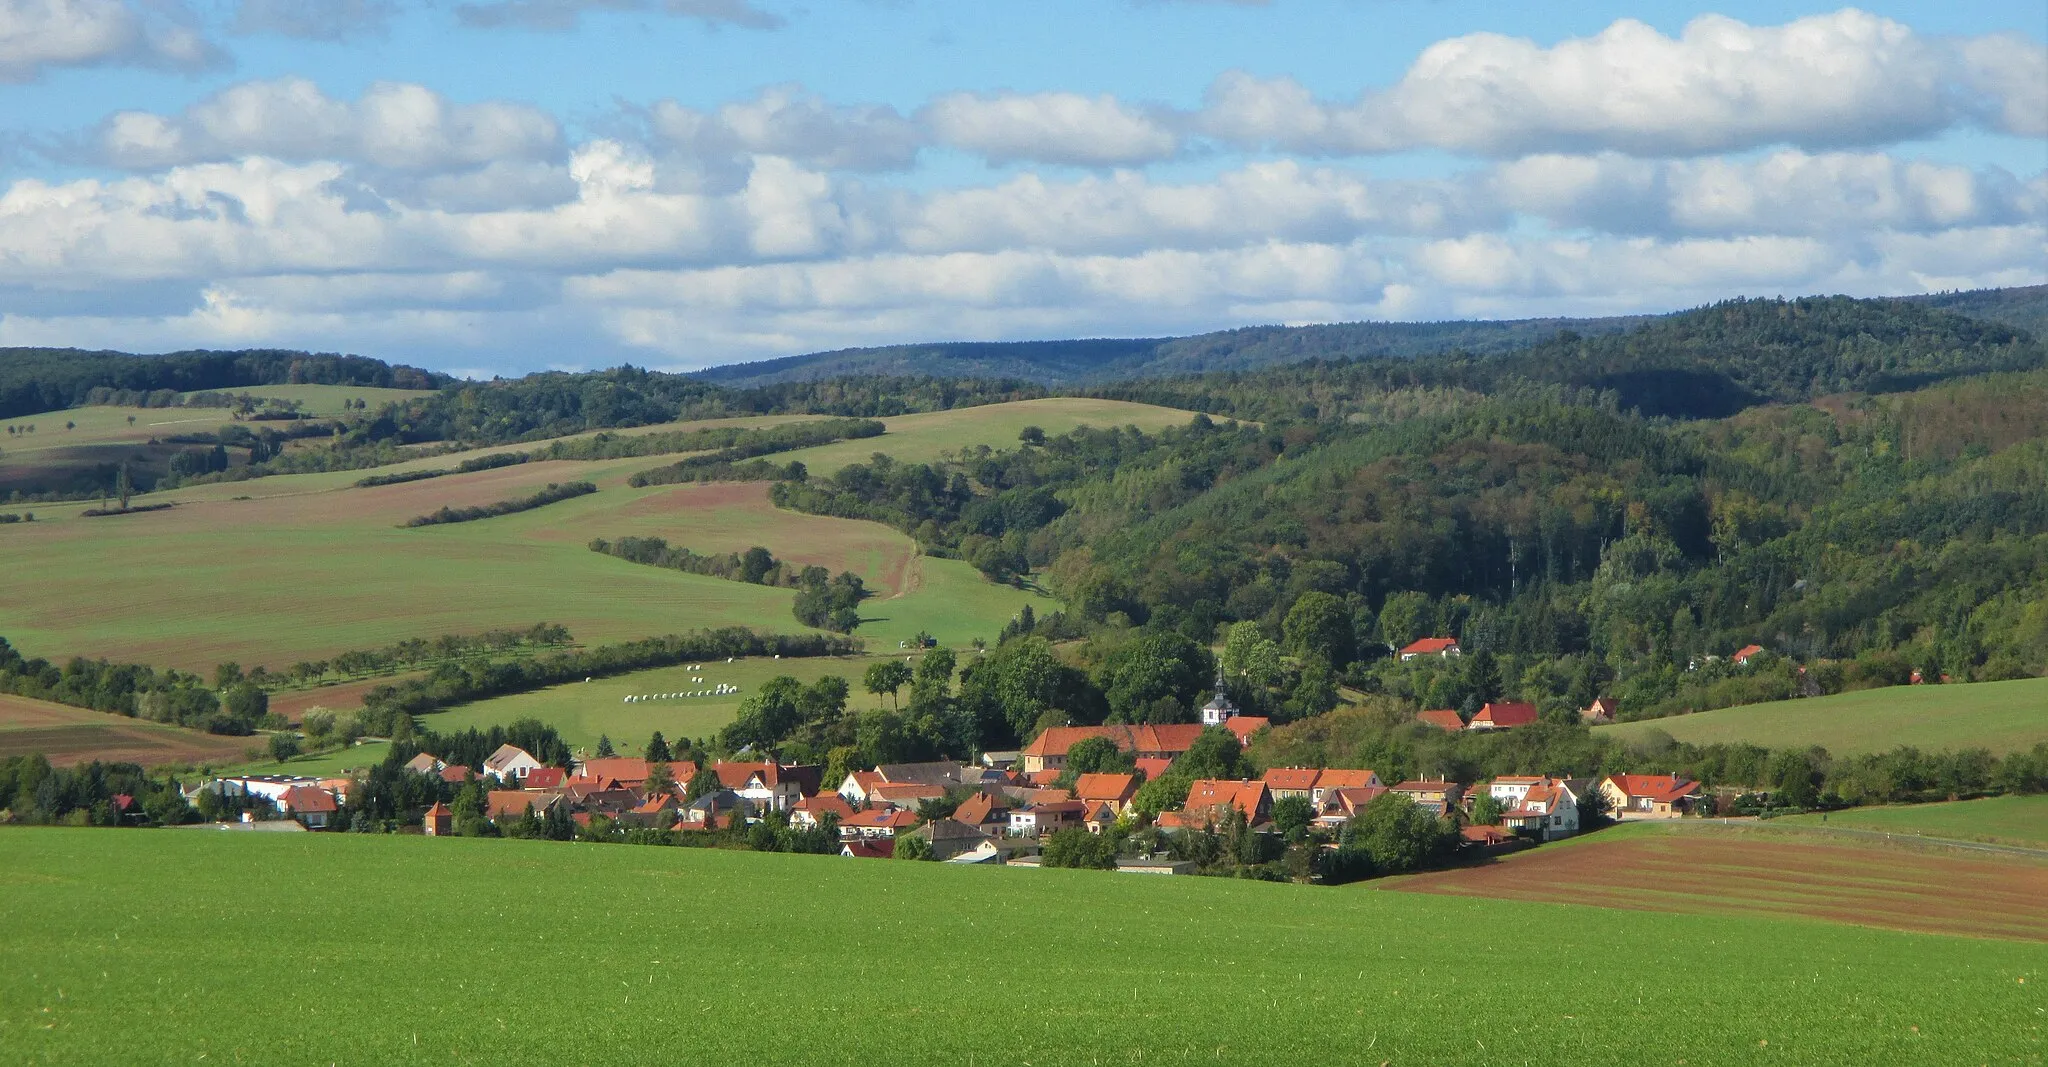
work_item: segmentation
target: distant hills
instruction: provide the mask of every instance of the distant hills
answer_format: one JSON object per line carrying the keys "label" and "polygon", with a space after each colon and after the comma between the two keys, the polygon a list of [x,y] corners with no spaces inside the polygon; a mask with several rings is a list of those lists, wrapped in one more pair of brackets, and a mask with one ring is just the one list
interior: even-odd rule
{"label": "distant hills", "polygon": [[[1479,357],[1499,355],[1541,344],[1565,332],[1589,338],[1623,333],[1671,316],[1633,316],[1413,323],[1369,322],[1292,327],[1258,326],[1176,338],[1102,339],[1019,342],[943,342],[847,349],[716,367],[695,373],[699,379],[737,388],[850,376],[1015,379],[1058,388],[1140,379],[1254,369],[1320,359],[1407,359],[1456,351]],[[2048,285],[1899,297],[1900,302],[1928,305],[1971,318],[2014,327],[2038,336],[2048,334]]]}

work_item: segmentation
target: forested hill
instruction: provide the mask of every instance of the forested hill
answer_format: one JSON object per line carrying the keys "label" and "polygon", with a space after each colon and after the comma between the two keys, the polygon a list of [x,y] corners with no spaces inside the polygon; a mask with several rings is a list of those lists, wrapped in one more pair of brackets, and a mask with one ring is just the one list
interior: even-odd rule
{"label": "forested hill", "polygon": [[452,381],[450,376],[355,355],[321,354],[286,350],[190,351],[159,355],[52,348],[0,348],[0,417],[11,417],[79,406],[95,388],[132,392],[219,390],[281,384],[320,384],[392,388],[437,388]]}
{"label": "forested hill", "polygon": [[1415,323],[1369,322],[1296,327],[1256,326],[1178,338],[1069,340],[1032,342],[952,342],[849,349],[718,367],[696,373],[704,380],[740,387],[858,375],[1002,378],[1058,386],[1257,368],[1315,359],[1404,358],[1457,349],[1472,353],[1503,353],[1567,329],[1586,335],[1620,332],[1650,320],[1648,315],[1592,319],[1544,319]]}
{"label": "forested hill", "polygon": [[2028,332],[1912,302],[1820,297],[1789,300],[1738,299],[1654,320],[1628,333],[1588,336],[1564,330],[1532,345],[1494,356],[1456,352],[1407,360],[1318,361],[1257,371],[1111,384],[1096,390],[1106,396],[1183,406],[1252,419],[1284,417],[1333,418],[1375,413],[1374,398],[1393,390],[1421,388],[1492,394],[1529,384],[1564,386],[1610,395],[1618,408],[1654,416],[1720,418],[1759,404],[1799,402],[1833,394],[1898,392],[1966,375],[2037,368],[2048,362],[2048,349]]}
{"label": "forested hill", "polygon": [[[1591,337],[1628,333],[1679,315],[1410,323],[1368,322],[1294,327],[1257,326],[1177,338],[1101,339],[1003,343],[951,342],[837,350],[713,368],[696,373],[699,378],[735,388],[851,376],[872,376],[1010,379],[1055,387],[1082,387],[1134,380],[1264,368],[1314,360],[1405,359],[1458,352],[1470,356],[1502,355],[1552,339],[1561,332]],[[1856,303],[1879,305],[1897,303],[1937,309],[2042,335],[2048,332],[2048,285],[1937,294]]]}

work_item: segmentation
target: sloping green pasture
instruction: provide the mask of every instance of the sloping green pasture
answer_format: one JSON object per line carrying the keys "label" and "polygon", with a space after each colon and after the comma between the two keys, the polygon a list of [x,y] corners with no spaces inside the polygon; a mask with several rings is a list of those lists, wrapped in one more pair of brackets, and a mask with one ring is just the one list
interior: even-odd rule
{"label": "sloping green pasture", "polygon": [[[17,1062],[85,1064],[503,1062],[1016,1064],[1189,1063],[1814,1065],[2036,1063],[2043,1056],[2048,955],[2040,946],[1880,931],[1805,921],[1607,911],[1586,907],[1238,882],[639,847],[332,834],[0,829],[0,1046]],[[1535,971],[1541,994],[1503,996],[1503,975]]]}
{"label": "sloping green pasture", "polygon": [[1743,742],[1774,748],[1819,745],[1838,755],[1862,754],[1909,745],[1932,751],[1982,747],[2000,753],[2026,749],[2048,738],[2048,678],[2013,681],[1881,688],[1807,699],[1757,704],[1595,728],[1621,740],[1661,731],[1689,743]]}
{"label": "sloping green pasture", "polygon": [[1786,824],[1836,827],[2048,849],[2048,796],[2005,796],[1954,802],[1860,808],[1829,813],[1826,817],[1816,814],[1773,819],[1770,825]]}

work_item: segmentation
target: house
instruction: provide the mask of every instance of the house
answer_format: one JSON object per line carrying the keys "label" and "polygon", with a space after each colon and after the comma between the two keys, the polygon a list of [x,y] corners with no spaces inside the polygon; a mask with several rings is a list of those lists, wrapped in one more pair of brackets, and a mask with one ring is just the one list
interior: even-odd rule
{"label": "house", "polygon": [[423,821],[423,829],[427,836],[448,836],[452,834],[452,810],[445,803],[437,802],[426,811]]}
{"label": "house", "polygon": [[850,858],[891,859],[894,853],[894,839],[855,839],[842,842],[840,856]]}
{"label": "house", "polygon": [[791,825],[806,829],[821,825],[829,815],[836,823],[842,823],[854,814],[854,810],[844,797],[836,793],[821,793],[800,800],[790,813]]}
{"label": "house", "polygon": [[1388,788],[1382,785],[1375,784],[1361,787],[1340,787],[1326,790],[1318,805],[1315,821],[1318,826],[1327,830],[1338,830],[1358,814],[1374,799],[1389,792]]}
{"label": "house", "polygon": [[1114,827],[1121,816],[1121,810],[1108,802],[1083,800],[1084,811],[1082,826],[1092,834],[1099,835]]}
{"label": "house", "polygon": [[1766,651],[1761,645],[1750,644],[1737,651],[1731,659],[1732,663],[1737,666],[1746,666],[1756,656]]}
{"label": "house", "polygon": [[723,788],[732,790],[764,810],[787,812],[806,796],[817,792],[823,769],[817,766],[782,765],[771,762],[750,763],[735,762],[719,762],[711,765]]}
{"label": "house", "polygon": [[1463,843],[1484,848],[1500,847],[1513,841],[1512,835],[1501,827],[1489,825],[1468,825],[1460,828],[1460,836]]}
{"label": "house", "polygon": [[1437,656],[1445,658],[1462,655],[1456,638],[1440,637],[1418,639],[1398,651],[1398,661],[1405,662],[1421,656]]}
{"label": "house", "polygon": [[472,780],[476,777],[476,772],[471,768],[465,765],[451,765],[443,768],[439,773],[441,780],[448,783],[459,784]]}
{"label": "house", "polygon": [[253,776],[235,776],[216,779],[210,784],[214,791],[226,798],[259,798],[271,804],[280,811],[284,810],[284,796],[291,789],[302,787],[318,788],[318,780],[310,777],[291,775],[257,775]]}
{"label": "house", "polygon": [[893,838],[897,833],[907,831],[915,827],[918,821],[915,811],[879,804],[854,812],[839,823],[839,831],[842,839],[855,837],[868,838]]}
{"label": "house", "polygon": [[1502,826],[1511,831],[1531,834],[1546,842],[1574,835],[1580,830],[1577,797],[1565,783],[1546,778],[1527,788],[1514,807],[1502,814]]}
{"label": "house", "polygon": [[660,828],[671,827],[679,820],[683,807],[682,800],[672,793],[662,792],[649,797],[641,803],[630,808],[618,817],[618,821],[627,826],[643,828]]}
{"label": "house", "polygon": [[1024,776],[1023,784],[1029,787],[1038,789],[1053,788],[1060,777],[1065,773],[1063,769],[1048,769],[1029,773]]}
{"label": "house", "polygon": [[1383,783],[1372,769],[1325,768],[1321,771],[1314,785],[1310,797],[1312,805],[1321,806],[1330,791],[1342,789],[1383,789]]}
{"label": "house", "polygon": [[1315,784],[1322,771],[1317,768],[1271,768],[1261,777],[1274,800],[1297,796],[1306,799],[1313,798]]}
{"label": "house", "polygon": [[[650,774],[649,762],[643,759],[631,757],[605,757],[582,760],[575,765],[576,777],[597,780],[608,784],[606,788],[644,789]],[[680,774],[688,772],[672,769],[674,773]]]}
{"label": "house", "polygon": [[700,831],[730,828],[736,822],[743,824],[755,816],[758,810],[753,803],[728,788],[711,791],[691,800],[678,812],[674,829]]}
{"label": "house", "polygon": [[1252,737],[1258,732],[1269,727],[1271,723],[1269,717],[1237,715],[1224,722],[1222,726],[1238,738],[1242,747],[1249,747]]}
{"label": "house", "polygon": [[1487,702],[1474,716],[1466,728],[1474,730],[1507,729],[1530,725],[1538,721],[1538,711],[1534,704],[1522,702]]}
{"label": "house", "polygon": [[1151,781],[1170,771],[1172,759],[1160,757],[1141,757],[1135,760],[1136,770],[1144,775],[1146,781]]}
{"label": "house", "polygon": [[1441,779],[1429,780],[1408,780],[1391,787],[1391,791],[1402,795],[1440,816],[1457,807],[1462,793],[1462,786]]}
{"label": "house", "polygon": [[344,806],[348,804],[350,792],[356,785],[355,780],[345,777],[319,779],[317,787],[330,793],[334,796],[337,803]]}
{"label": "house", "polygon": [[998,835],[1008,832],[1011,805],[1008,799],[996,793],[982,792],[964,801],[954,812],[952,820],[974,828],[989,836]]}
{"label": "house", "polygon": [[1617,819],[1675,818],[1686,814],[1694,801],[1700,783],[1673,775],[1616,774],[1602,779],[1598,787],[1607,800],[1609,808]]}
{"label": "house", "polygon": [[861,805],[867,802],[869,791],[885,781],[877,770],[857,770],[850,772],[837,788],[837,793],[851,805]]}
{"label": "house", "polygon": [[316,786],[296,786],[287,790],[278,802],[279,809],[302,823],[310,830],[324,829],[332,817],[339,813],[339,807],[331,793]]}
{"label": "house", "polygon": [[1157,823],[1160,827],[1168,829],[1196,829],[1218,825],[1226,809],[1235,809],[1252,828],[1270,823],[1272,796],[1264,781],[1238,781],[1203,779],[1193,782],[1181,810],[1177,812],[1162,812]]}
{"label": "house", "polygon": [[539,769],[544,765],[525,750],[508,743],[500,746],[484,762],[483,770],[485,775],[494,775],[502,782],[509,783],[521,781],[534,770]]}
{"label": "house", "polygon": [[1219,665],[1212,698],[1199,710],[1199,722],[1205,726],[1220,726],[1240,715],[1239,709],[1230,701],[1226,692],[1223,674]]}
{"label": "house", "polygon": [[[938,787],[942,795],[945,790],[968,783],[969,768],[953,761],[934,761],[930,762],[879,765],[874,770],[884,784],[919,784]],[[974,781],[980,780],[977,772]]]}
{"label": "house", "polygon": [[1540,776],[1499,776],[1487,786],[1486,793],[1505,808],[1511,809],[1520,805],[1531,789],[1549,782],[1548,778]]}
{"label": "house", "polygon": [[564,802],[562,794],[530,792],[521,790],[492,790],[487,793],[485,815],[494,822],[507,818],[521,818],[529,808],[537,815],[543,815],[556,804]]}
{"label": "house", "polygon": [[543,767],[531,771],[520,781],[521,789],[532,790],[544,789],[557,790],[564,788],[567,778],[567,772],[561,768]]}
{"label": "house", "polygon": [[1023,750],[1022,765],[1026,773],[1064,769],[1067,754],[1074,744],[1089,738],[1103,738],[1111,741],[1119,750],[1131,753],[1139,759],[1155,758],[1170,761],[1189,750],[1205,728],[1199,723],[1076,727],[1052,727],[1044,731]]}
{"label": "house", "polygon": [[1581,711],[1582,721],[1589,725],[1604,725],[1616,721],[1619,706],[1612,698],[1601,697],[1596,699],[1586,708]]}
{"label": "house", "polygon": [[1465,729],[1465,722],[1455,709],[1433,709],[1418,712],[1416,718],[1419,722],[1453,732]]}
{"label": "house", "polygon": [[950,819],[940,819],[924,826],[905,831],[903,835],[920,837],[931,845],[931,859],[939,861],[950,861],[965,854],[983,852],[993,857],[995,850],[991,836],[975,828]]}
{"label": "house", "polygon": [[1134,796],[1139,786],[1135,774],[1119,773],[1091,773],[1077,776],[1073,793],[1076,799],[1089,804],[1105,804],[1111,807],[1115,814],[1121,814]]}
{"label": "house", "polygon": [[944,798],[947,789],[938,785],[914,782],[884,782],[873,787],[868,793],[868,804],[883,803],[905,808],[914,808],[923,801]]}
{"label": "house", "polygon": [[1049,836],[1062,829],[1081,826],[1087,813],[1087,807],[1080,800],[1046,800],[1011,811],[1008,831],[1012,836],[1033,837]]}
{"label": "house", "polygon": [[446,768],[447,764],[431,754],[420,753],[407,762],[404,766],[407,771],[418,774],[437,775]]}
{"label": "house", "polygon": [[1021,766],[1027,774],[1047,770],[1058,771],[1064,767],[1067,754],[1073,745],[1090,738],[1108,737],[1111,731],[1106,727],[1049,727],[1032,740],[1021,752]]}
{"label": "house", "polygon": [[981,758],[982,765],[987,769],[1000,771],[1009,769],[1021,760],[1021,752],[1015,750],[983,751]]}
{"label": "house", "polygon": [[610,788],[592,789],[578,787],[571,789],[567,794],[575,804],[592,815],[601,815],[609,819],[618,820],[644,800],[638,791],[614,787]]}

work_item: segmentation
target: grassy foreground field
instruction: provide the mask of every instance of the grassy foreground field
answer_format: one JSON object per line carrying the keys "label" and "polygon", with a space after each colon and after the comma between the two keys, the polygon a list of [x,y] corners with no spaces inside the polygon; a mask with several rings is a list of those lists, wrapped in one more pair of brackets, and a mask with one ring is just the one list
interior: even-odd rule
{"label": "grassy foreground field", "polygon": [[[1560,905],[1233,882],[652,848],[407,837],[31,829],[0,831],[0,1046],[23,1062],[505,1063],[560,1049],[574,1062],[998,1064],[1200,1063],[1543,1064],[1957,1064],[2041,1062],[2048,960],[2041,947],[1769,919],[1615,911]],[[1540,964],[1542,994],[1498,1012],[1502,977]],[[264,892],[223,892],[226,879]]]}
{"label": "grassy foreground field", "polygon": [[1909,745],[1932,751],[1982,747],[2001,753],[2026,749],[2048,738],[2048,678],[1998,682],[1883,688],[1816,698],[1751,705],[1596,728],[1621,740],[1661,731],[1689,743],[1744,742],[1773,748],[1818,745],[1837,755],[1854,755]]}
{"label": "grassy foreground field", "polygon": [[1773,826],[1780,823],[1878,831],[2048,849],[2048,795],[2029,796],[2004,796],[1955,802],[1861,808],[1829,813],[1824,824],[1821,815],[1794,816],[1771,820]]}

